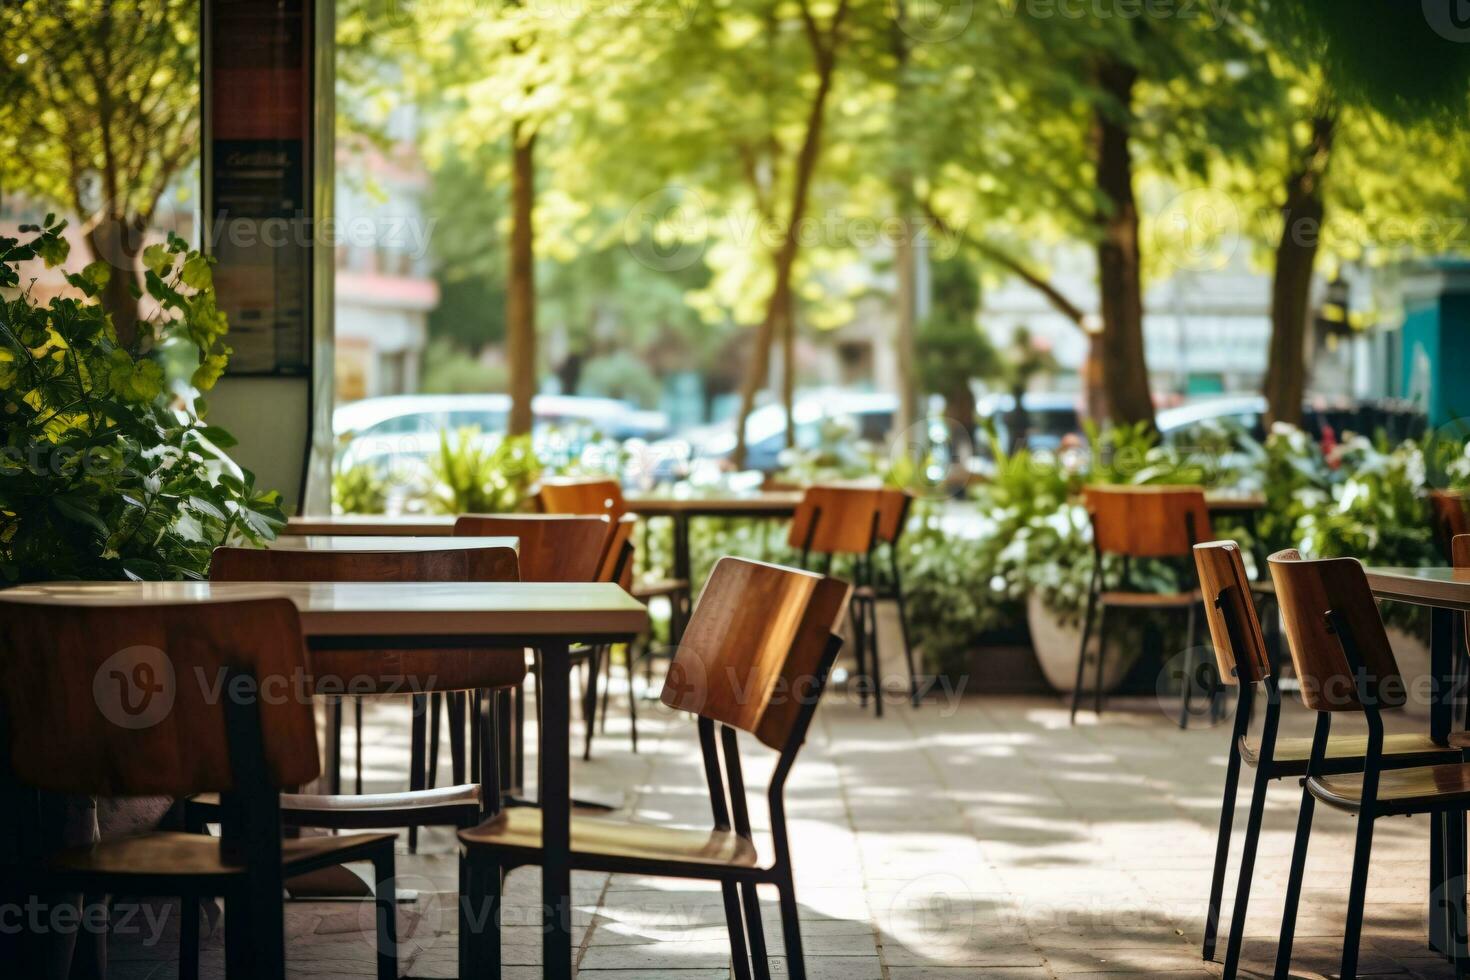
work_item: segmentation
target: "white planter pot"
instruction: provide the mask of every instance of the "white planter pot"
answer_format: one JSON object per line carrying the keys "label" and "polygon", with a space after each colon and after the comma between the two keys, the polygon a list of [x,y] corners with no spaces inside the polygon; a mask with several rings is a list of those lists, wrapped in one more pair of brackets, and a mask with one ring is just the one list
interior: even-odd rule
{"label": "white planter pot", "polygon": [[[1035,653],[1045,678],[1054,689],[1061,693],[1070,693],[1075,685],[1082,626],[1064,626],[1037,595],[1030,595],[1027,602],[1028,623]],[[1123,657],[1123,652],[1115,646],[1108,653],[1103,675],[1103,689],[1105,693],[1113,691],[1121,682],[1131,664],[1131,658]],[[1096,666],[1094,661],[1089,664],[1083,684],[1083,692],[1092,692]],[[1095,631],[1091,643],[1092,653],[1096,653],[1097,639]]]}

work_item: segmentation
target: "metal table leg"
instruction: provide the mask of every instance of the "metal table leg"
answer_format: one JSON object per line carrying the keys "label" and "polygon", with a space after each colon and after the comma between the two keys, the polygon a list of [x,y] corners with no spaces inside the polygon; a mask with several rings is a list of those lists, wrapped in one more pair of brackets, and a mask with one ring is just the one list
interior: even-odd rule
{"label": "metal table leg", "polygon": [[540,699],[542,718],[539,735],[542,782],[538,788],[543,828],[543,976],[552,980],[570,980],[572,973],[571,873],[570,862],[570,782],[569,759],[570,721],[570,660],[566,643],[549,643],[542,647],[540,683],[545,686]]}
{"label": "metal table leg", "polygon": [[[1465,870],[1462,862],[1451,872],[1448,864],[1453,860],[1463,861],[1463,849],[1456,844],[1464,838],[1464,821],[1460,815],[1434,814],[1431,818],[1429,899],[1429,942],[1431,949],[1448,957],[1453,955],[1454,937],[1464,935],[1464,923],[1459,920],[1463,902],[1447,900],[1446,888],[1457,878],[1463,883]],[[1433,681],[1430,727],[1431,737],[1442,744],[1451,733],[1455,704],[1454,675],[1454,612],[1434,606],[1431,610],[1431,673]]]}

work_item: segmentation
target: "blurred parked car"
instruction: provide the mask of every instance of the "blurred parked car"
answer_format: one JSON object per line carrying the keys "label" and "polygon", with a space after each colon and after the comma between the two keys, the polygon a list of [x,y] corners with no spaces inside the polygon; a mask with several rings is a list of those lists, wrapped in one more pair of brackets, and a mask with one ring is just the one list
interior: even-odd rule
{"label": "blurred parked car", "polygon": [[[1038,451],[1055,450],[1067,435],[1080,434],[1082,430],[1077,395],[1051,392],[1028,392],[1022,396],[1022,408],[1026,414],[1025,435],[1027,448]],[[992,394],[980,399],[977,405],[977,421],[982,425],[993,424],[1002,448],[1011,452],[1015,417],[1015,398],[1009,394]],[[977,452],[988,457],[989,447],[983,437],[977,444]]]}
{"label": "blurred parked car", "polygon": [[[890,435],[898,409],[898,398],[891,394],[831,390],[808,393],[798,398],[793,407],[796,425],[794,443],[799,451],[817,448],[822,439],[824,422],[840,422],[853,432],[856,439],[881,444]],[[684,460],[688,466],[731,460],[737,443],[734,419],[696,428],[651,447],[660,459],[658,474],[663,480],[677,475],[677,460]],[[787,413],[781,404],[767,404],[753,410],[746,422],[747,449],[745,469],[769,473],[782,468],[781,454],[786,450]]]}
{"label": "blurred parked car", "polygon": [[[510,396],[502,394],[461,395],[410,395],[369,398],[342,405],[334,411],[333,428],[344,457],[354,463],[366,463],[386,471],[417,470],[431,453],[438,451],[443,433],[474,427],[487,437],[499,437],[506,431],[510,410]],[[667,433],[667,418],[661,413],[642,410],[615,399],[572,396],[540,395],[533,397],[533,435],[539,451],[549,456],[575,454],[586,445],[601,440],[655,439]]]}

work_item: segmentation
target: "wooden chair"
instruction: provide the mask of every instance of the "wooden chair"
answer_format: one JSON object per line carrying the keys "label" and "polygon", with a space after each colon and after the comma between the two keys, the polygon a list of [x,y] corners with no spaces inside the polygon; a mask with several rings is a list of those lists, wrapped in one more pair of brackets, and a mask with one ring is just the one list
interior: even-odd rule
{"label": "wooden chair", "polygon": [[[285,598],[218,603],[104,605],[7,604],[0,644],[0,691],[13,775],[23,784],[42,792],[111,796],[185,796],[206,791],[220,794],[224,815],[221,837],[165,832],[143,833],[32,857],[23,865],[0,869],[0,878],[23,889],[182,896],[187,910],[204,898],[224,897],[226,904],[226,975],[234,980],[285,980],[284,878],[347,862],[370,861],[375,866],[378,980],[396,979],[393,834],[281,839],[280,791],[315,779],[320,772],[312,707],[307,698],[294,696],[307,673],[306,656],[296,608]],[[179,976],[192,979],[198,976],[199,915],[182,915]]]}
{"label": "wooden chair", "polygon": [[[454,522],[455,537],[510,536],[518,537],[521,580],[529,582],[601,582],[615,570],[607,557],[617,542],[631,533],[632,519],[615,521],[604,513],[575,515],[553,514],[463,515]],[[509,761],[507,787],[524,787],[524,699],[519,688],[511,692],[510,719],[502,725],[501,734],[514,750]],[[584,755],[590,754],[592,715],[588,708],[588,696],[584,691],[583,710],[588,733]],[[590,663],[591,651],[576,651],[584,663]],[[539,683],[536,689],[539,716]],[[539,677],[539,658],[535,666]]]}
{"label": "wooden chair", "polygon": [[[877,644],[876,603],[879,597],[873,554],[884,517],[885,490],[877,487],[834,484],[808,487],[796,509],[788,533],[788,545],[800,553],[802,565],[809,567],[813,555],[821,556],[824,570],[830,570],[834,555],[852,559],[854,591],[849,611],[855,650],[859,700],[865,708],[870,687],[874,696],[876,715],[883,715],[883,691]],[[911,698],[917,689],[917,676],[911,655],[908,661]]]}
{"label": "wooden chair", "polygon": [[[1070,712],[1074,724],[1084,682],[1090,640],[1096,625],[1098,641],[1094,690],[1094,713],[1102,714],[1104,666],[1111,612],[1157,610],[1185,612],[1188,642],[1179,726],[1187,727],[1201,594],[1196,587],[1176,593],[1142,592],[1130,587],[1131,563],[1136,559],[1189,559],[1195,543],[1213,537],[1203,492],[1199,487],[1091,486],[1084,488],[1084,502],[1092,523],[1094,558]],[[1116,588],[1107,589],[1104,564],[1107,557],[1121,557],[1122,565]]]}
{"label": "wooden chair", "polygon": [[[1350,558],[1303,560],[1295,550],[1272,554],[1269,564],[1281,605],[1286,635],[1306,706],[1319,713],[1306,769],[1276,965],[1276,976],[1287,976],[1315,802],[1356,815],[1358,821],[1353,867],[1349,884],[1341,976],[1355,978],[1374,828],[1380,817],[1426,813],[1462,818],[1470,802],[1470,762],[1391,770],[1384,763],[1387,742],[1380,711],[1405,703],[1404,687],[1372,593],[1360,562]],[[1361,713],[1367,724],[1361,772],[1334,775],[1327,761],[1333,715],[1340,712]],[[1461,879],[1465,857],[1445,854],[1450,879]],[[1456,918],[1463,922],[1463,880],[1448,899],[1457,905]],[[1456,949],[1457,973],[1466,966],[1463,947]],[[1458,948],[1464,938],[1451,938]]]}
{"label": "wooden chair", "polygon": [[1470,534],[1470,511],[1467,511],[1467,501],[1464,493],[1455,491],[1437,490],[1429,493],[1435,540],[1442,553],[1453,561],[1452,542],[1461,535]]}
{"label": "wooden chair", "polygon": [[[1272,780],[1304,776],[1313,746],[1310,739],[1276,739],[1281,705],[1278,687],[1239,545],[1229,540],[1195,545],[1194,552],[1206,617],[1223,683],[1242,686],[1229,748],[1224,794],[1202,951],[1204,960],[1213,960],[1237,794],[1237,785],[1242,763],[1255,769],[1223,976],[1236,976],[1267,789]],[[1436,745],[1428,735],[1404,734],[1385,737],[1383,761],[1385,767],[1403,768],[1457,760],[1454,749]],[[1367,740],[1354,735],[1330,738],[1322,762],[1323,772],[1337,774],[1362,772]],[[1259,691],[1264,695],[1264,718],[1258,741],[1249,736]]]}
{"label": "wooden chair", "polygon": [[[713,830],[682,829],[573,815],[571,829],[573,869],[721,881],[735,977],[749,980],[752,960],[758,977],[770,977],[757,891],[759,883],[774,884],[779,893],[789,977],[804,980],[805,971],[784,804],[784,787],[841,642],[833,633],[851,591],[847,584],[825,576],[729,557],[717,562],[668,672],[662,694],[664,705],[696,715],[713,813]],[[504,875],[516,867],[539,864],[542,853],[540,811],[508,810],[479,827],[460,832],[467,879],[462,886],[471,908],[488,910],[487,927],[471,951],[472,962],[462,967],[462,976],[499,977],[499,914]],[[780,753],[768,791],[774,860],[763,865],[752,836],[736,731],[744,731]]]}
{"label": "wooden chair", "polygon": [[[536,499],[540,511],[551,514],[606,514],[615,521],[629,514],[620,485],[613,479],[567,479],[548,480],[540,485]],[[646,604],[655,598],[664,598],[670,603],[670,644],[676,646],[688,616],[692,586],[687,579],[641,576],[634,574],[628,592]],[[615,562],[619,556],[618,549],[609,549],[609,556]],[[645,553],[649,549],[645,535]]]}
{"label": "wooden chair", "polygon": [[[401,827],[409,830],[410,850],[416,849],[418,829],[426,825],[468,826],[498,808],[500,782],[491,726],[495,706],[480,693],[519,688],[526,672],[521,650],[438,650],[318,650],[311,657],[315,689],[329,704],[328,738],[334,748],[328,794],[289,795],[283,798],[283,818],[292,825],[330,828]],[[508,548],[407,551],[284,551],[225,547],[215,549],[211,564],[211,581],[371,582],[518,582],[517,552]],[[409,793],[362,795],[362,697],[400,694],[411,693],[413,708]],[[340,793],[341,697],[352,694],[356,707],[357,795]],[[439,745],[439,703],[447,691],[451,700],[449,735],[454,786],[432,792]],[[467,784],[464,725],[468,691],[476,694],[471,750],[481,782]],[[193,802],[196,819],[213,821],[212,799]],[[493,762],[488,773],[483,763],[488,756]]]}

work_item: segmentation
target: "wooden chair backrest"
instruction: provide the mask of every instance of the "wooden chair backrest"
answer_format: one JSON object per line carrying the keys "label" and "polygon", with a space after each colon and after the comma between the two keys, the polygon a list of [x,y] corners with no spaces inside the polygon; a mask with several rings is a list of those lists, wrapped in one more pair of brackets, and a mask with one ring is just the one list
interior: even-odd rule
{"label": "wooden chair backrest", "polygon": [[1327,615],[1330,610],[1346,622],[1365,668],[1370,688],[1379,707],[1391,707],[1403,704],[1404,693],[1396,662],[1372,593],[1360,562],[1351,558],[1305,560],[1294,548],[1273,554],[1268,560],[1302,697],[1308,707],[1318,711],[1362,710],[1352,669]]}
{"label": "wooden chair backrest", "polygon": [[509,514],[505,515],[465,515],[458,518],[454,526],[454,536],[513,536],[519,539],[518,555],[521,581],[530,582],[595,582],[601,568],[612,527],[611,519],[604,515]]}
{"label": "wooden chair backrest", "polygon": [[[1193,549],[1204,606],[1221,678],[1225,683],[1235,684],[1241,681],[1251,684],[1259,683],[1271,674],[1270,664],[1262,630],[1251,596],[1250,586],[1239,546],[1234,541],[1216,541],[1196,545]],[[1236,625],[1239,638],[1245,649],[1236,649],[1236,637],[1232,636],[1228,624],[1231,619]]]}
{"label": "wooden chair backrest", "polygon": [[211,581],[261,582],[266,581],[314,582],[416,582],[519,581],[515,550],[504,547],[461,549],[426,548],[422,551],[341,551],[323,550],[295,551],[221,546],[213,552],[210,569]]}
{"label": "wooden chair backrest", "polygon": [[[296,608],[282,598],[231,602],[105,606],[5,603],[0,634],[0,695],[15,775],[26,785],[48,791],[105,796],[178,796],[235,789],[226,719],[226,709],[235,704],[258,705],[266,781],[278,790],[308,783],[320,774],[303,639]],[[253,684],[242,684],[233,672],[255,678]]]}
{"label": "wooden chair backrest", "polygon": [[[273,551],[267,549],[220,547],[213,554],[210,573],[211,581],[370,582],[516,582],[520,580],[516,552],[506,547],[379,552],[365,551]],[[494,688],[515,685],[524,677],[524,658],[516,652],[451,648],[407,650],[316,650],[310,660],[319,694],[387,694]]]}
{"label": "wooden chair backrest", "polygon": [[846,607],[851,586],[833,577],[727,556],[717,562],[686,627],[670,667],[662,694],[663,703],[754,734],[762,743],[777,750],[784,748],[800,716],[804,697],[812,692],[827,644]]}
{"label": "wooden chair backrest", "polygon": [[876,539],[875,519],[881,516],[881,488],[834,485],[819,485],[807,488],[796,508],[788,534],[788,544],[791,548],[816,554],[865,554],[871,550]]}
{"label": "wooden chair backrest", "polygon": [[631,562],[625,562],[625,549],[632,548],[632,535],[637,523],[636,515],[625,514],[614,520],[612,528],[598,572],[597,582],[617,582],[621,574],[632,570]]}
{"label": "wooden chair backrest", "polygon": [[1440,547],[1443,554],[1450,555],[1455,564],[1460,564],[1453,558],[1452,549],[1454,540],[1460,536],[1470,534],[1470,512],[1467,512],[1467,501],[1463,492],[1436,490],[1429,493],[1436,542]]}
{"label": "wooden chair backrest", "polygon": [[912,501],[912,497],[905,491],[897,488],[885,487],[880,492],[880,512],[877,533],[877,539],[887,544],[895,544],[904,530]]}
{"label": "wooden chair backrest", "polygon": [[[1213,539],[1213,533],[1203,491],[1200,487],[1110,486],[1095,485],[1084,488],[1085,505],[1091,516],[1096,544],[1101,552],[1136,558],[1188,557],[1194,543]],[[1193,539],[1189,536],[1192,521]]]}
{"label": "wooden chair backrest", "polygon": [[560,479],[541,483],[537,498],[541,511],[551,514],[606,514],[616,519],[627,513],[620,485],[613,479]]}

